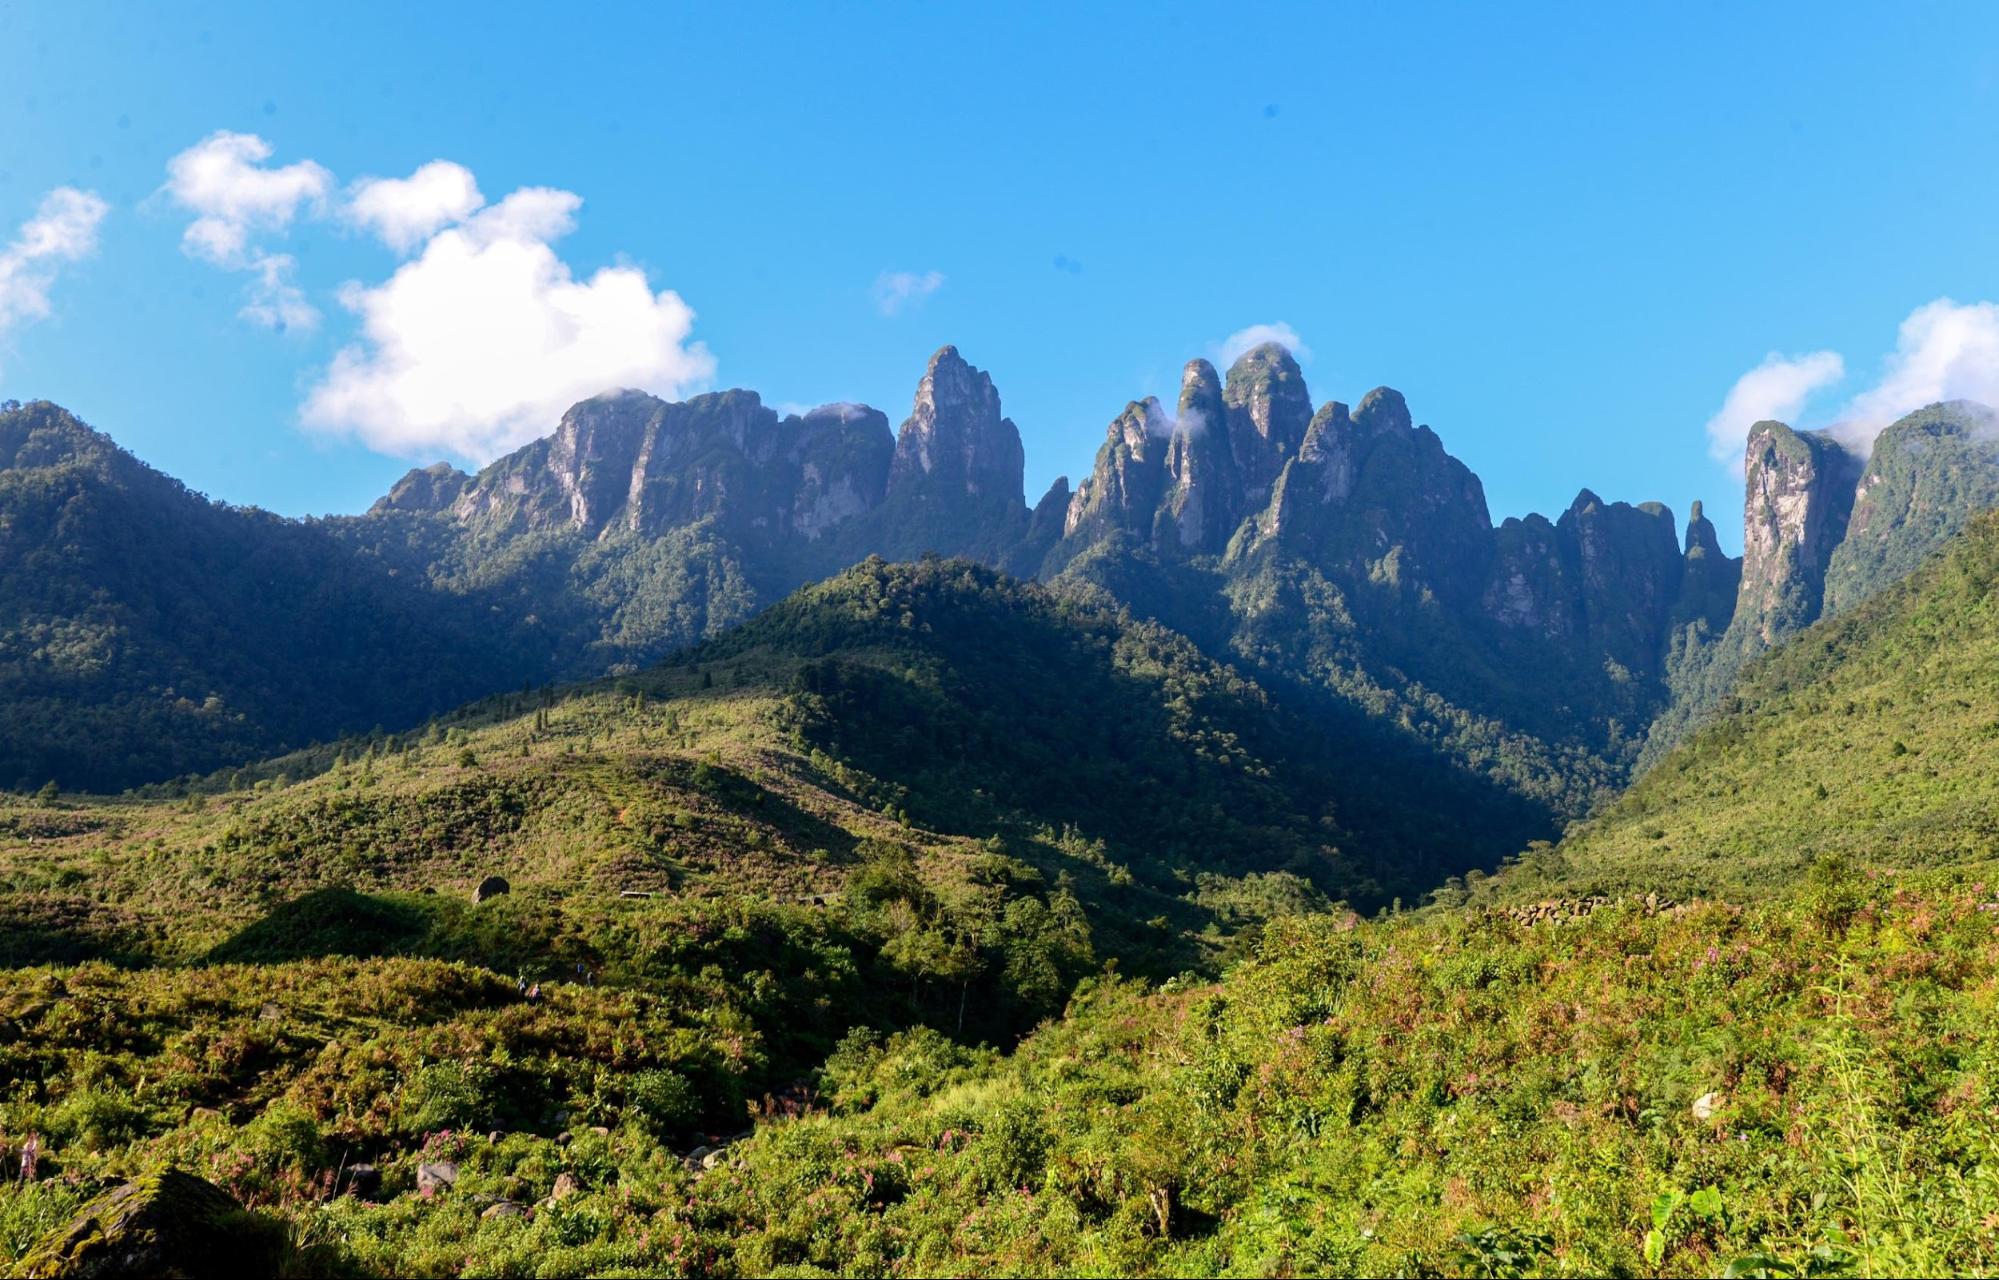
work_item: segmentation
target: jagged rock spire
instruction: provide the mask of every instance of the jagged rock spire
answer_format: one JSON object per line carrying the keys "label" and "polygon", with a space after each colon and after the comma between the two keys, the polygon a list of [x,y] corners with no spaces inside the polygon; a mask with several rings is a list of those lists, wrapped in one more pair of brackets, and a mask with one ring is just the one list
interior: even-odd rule
{"label": "jagged rock spire", "polygon": [[989,498],[1007,497],[1024,504],[1024,452],[1017,427],[1002,416],[1000,397],[990,376],[966,363],[955,347],[946,345],[933,355],[919,384],[912,411],[899,432],[889,484],[890,491],[915,489],[936,493],[951,492]]}
{"label": "jagged rock spire", "polygon": [[1243,485],[1246,504],[1261,503],[1286,462],[1297,456],[1314,413],[1301,368],[1288,350],[1278,343],[1265,343],[1243,354],[1228,370],[1223,392],[1235,465]]}

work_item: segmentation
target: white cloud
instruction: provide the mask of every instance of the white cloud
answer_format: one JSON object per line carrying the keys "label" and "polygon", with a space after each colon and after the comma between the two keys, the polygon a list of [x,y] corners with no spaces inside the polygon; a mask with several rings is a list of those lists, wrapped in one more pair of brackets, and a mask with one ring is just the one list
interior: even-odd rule
{"label": "white cloud", "polygon": [[875,281],[873,293],[878,309],[883,316],[894,316],[908,307],[919,305],[942,287],[945,281],[944,275],[936,270],[921,273],[905,271],[884,271]]}
{"label": "white cloud", "polygon": [[445,226],[464,220],[485,204],[471,171],[453,162],[436,160],[419,167],[410,177],[402,179],[364,179],[354,185],[342,212],[346,220],[379,236],[391,249],[407,254]]}
{"label": "white cloud", "polygon": [[268,252],[254,243],[254,236],[284,233],[301,211],[322,209],[334,184],[332,173],[309,159],[280,167],[265,167],[274,148],[257,135],[219,131],[170,159],[165,193],[196,217],[183,233],[182,248],[189,255],[227,269],[255,273],[241,316],[273,328],[310,328],[319,316],[288,278],[294,262],[289,255]]}
{"label": "white cloud", "polygon": [[654,292],[643,270],[629,266],[607,267],[580,282],[548,243],[571,229],[581,200],[571,192],[529,187],[431,236],[417,256],[379,285],[348,284],[341,303],[360,318],[362,340],[341,350],[302,406],[303,422],[315,429],[354,436],[376,450],[409,456],[449,452],[481,463],[543,435],[573,403],[616,387],[636,386],[671,398],[711,378],[715,362],[702,344],[688,342],[694,313],[673,291]]}
{"label": "white cloud", "polygon": [[0,338],[14,327],[46,317],[51,309],[49,294],[61,264],[86,258],[96,250],[98,229],[110,207],[96,193],[60,186],[44,197],[35,215],[21,226],[13,240],[0,250]]}
{"label": "white cloud", "polygon": [[1237,331],[1212,348],[1217,364],[1225,369],[1250,350],[1266,343],[1276,343],[1286,348],[1294,358],[1303,361],[1311,359],[1311,351],[1291,325],[1281,322],[1266,324],[1256,324]]}
{"label": "white cloud", "polygon": [[1786,356],[1772,351],[1760,364],[1740,377],[1732,386],[1719,411],[1708,420],[1706,428],[1711,456],[1740,470],[1743,464],[1743,450],[1751,425],[1770,418],[1793,424],[1810,395],[1844,377],[1844,361],[1837,352],[1820,351],[1798,356]]}
{"label": "white cloud", "polygon": [[1887,358],[1880,382],[1853,398],[1831,431],[1851,447],[1865,451],[1882,428],[1908,413],[1940,400],[1966,399],[1999,408],[1999,306],[1989,301],[1961,305],[1948,298],[1939,298],[1914,310],[1899,326],[1896,350]]}
{"label": "white cloud", "polygon": [[241,268],[252,265],[249,241],[252,232],[283,232],[302,208],[322,205],[334,184],[330,172],[310,160],[275,168],[261,167],[273,152],[270,144],[255,135],[219,131],[172,158],[166,190],[177,203],[198,216],[184,233],[183,246],[191,254],[224,267]]}
{"label": "white cloud", "polygon": [[256,259],[252,267],[257,277],[248,290],[249,298],[239,311],[239,315],[263,327],[278,330],[308,330],[315,327],[320,317],[318,311],[306,300],[302,291],[290,279],[296,261],[290,254],[263,254]]}
{"label": "white cloud", "polygon": [[[1853,451],[1866,454],[1879,432],[1902,416],[1936,402],[1961,399],[1999,408],[1999,304],[1987,301],[1961,305],[1946,296],[1917,307],[1899,325],[1896,348],[1884,359],[1882,375],[1873,385],[1851,397],[1827,431]],[[1793,424],[1811,396],[1845,377],[1845,362],[1837,352],[1821,351],[1793,358],[1774,353],[1735,382],[1719,412],[1706,423],[1712,455],[1740,471],[1747,428],[1755,422],[1769,417]]]}

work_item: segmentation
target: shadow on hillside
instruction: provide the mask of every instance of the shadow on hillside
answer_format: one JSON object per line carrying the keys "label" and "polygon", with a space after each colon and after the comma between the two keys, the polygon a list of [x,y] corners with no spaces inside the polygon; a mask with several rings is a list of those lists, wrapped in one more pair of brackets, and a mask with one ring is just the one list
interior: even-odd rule
{"label": "shadow on hillside", "polygon": [[133,916],[85,898],[42,894],[0,895],[0,968],[16,968],[47,964],[71,965],[99,960],[127,968],[148,965],[152,960],[141,925]]}
{"label": "shadow on hillside", "polygon": [[418,948],[431,933],[431,921],[424,912],[412,906],[342,888],[327,888],[288,901],[210,950],[204,958],[209,963],[277,963],[329,956],[373,957],[407,952]]}
{"label": "shadow on hillside", "polygon": [[[674,780],[695,789],[733,811],[768,824],[789,846],[799,849],[823,849],[837,861],[850,861],[858,840],[853,833],[805,809],[778,792],[725,765],[712,761],[693,764]],[[819,784],[846,795],[845,789],[830,779],[822,779]]]}

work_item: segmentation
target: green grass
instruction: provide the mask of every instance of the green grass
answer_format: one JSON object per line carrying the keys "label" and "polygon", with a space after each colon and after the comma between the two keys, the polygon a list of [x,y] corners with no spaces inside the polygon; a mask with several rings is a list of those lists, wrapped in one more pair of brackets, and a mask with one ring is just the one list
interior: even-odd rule
{"label": "green grass", "polygon": [[1999,518],[1985,516],[1912,577],[1846,614],[1814,626],[1750,667],[1720,716],[1552,852],[1539,851],[1498,884],[1514,893],[1665,891],[1743,896],[1793,882],[1814,860],[1830,853],[1902,869],[1935,866],[1999,854],[1999,604]]}

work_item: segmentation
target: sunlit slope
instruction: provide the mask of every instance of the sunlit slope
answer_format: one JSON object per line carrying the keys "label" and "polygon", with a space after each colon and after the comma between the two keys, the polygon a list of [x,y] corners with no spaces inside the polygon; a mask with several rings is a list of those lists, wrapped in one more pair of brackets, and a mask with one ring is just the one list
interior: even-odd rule
{"label": "sunlit slope", "polygon": [[1535,889],[1550,875],[1573,892],[1657,889],[1679,894],[1733,894],[1789,880],[1823,854],[1902,868],[1935,865],[1999,853],[1999,603],[1999,517],[1982,516],[1913,576],[1848,613],[1811,628],[1751,667],[1719,720],[1656,767],[1602,815],[1573,833],[1554,854],[1532,853],[1512,884]]}

